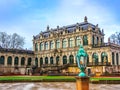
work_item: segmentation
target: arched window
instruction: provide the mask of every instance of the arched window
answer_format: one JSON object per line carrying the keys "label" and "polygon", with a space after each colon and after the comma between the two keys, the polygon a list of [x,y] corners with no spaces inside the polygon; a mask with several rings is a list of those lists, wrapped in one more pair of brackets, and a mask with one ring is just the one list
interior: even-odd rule
{"label": "arched window", "polygon": [[84,35],[83,38],[83,45],[88,45],[88,39],[87,35]]}
{"label": "arched window", "polygon": [[40,51],[43,50],[44,50],[43,47],[43,43],[40,43]]}
{"label": "arched window", "polygon": [[48,57],[45,57],[45,64],[48,64]]}
{"label": "arched window", "polygon": [[118,62],[119,56],[117,52],[116,55],[116,64],[119,65],[119,60]]}
{"label": "arched window", "polygon": [[21,65],[25,65],[25,58],[23,56],[21,59]]}
{"label": "arched window", "polygon": [[50,64],[53,64],[53,57],[50,57]]}
{"label": "arched window", "polygon": [[38,58],[36,56],[35,61],[35,65],[38,66]]}
{"label": "arched window", "polygon": [[82,44],[81,38],[79,36],[77,37],[76,38],[76,46],[80,46],[80,44]]}
{"label": "arched window", "polygon": [[40,61],[40,67],[43,63],[43,58],[41,56]]}
{"label": "arched window", "polygon": [[14,61],[14,65],[18,65],[18,64],[19,60],[18,62],[19,58],[17,57],[15,57]]}
{"label": "arched window", "polygon": [[4,60],[5,60],[4,56],[1,56],[0,59],[0,65],[4,65]]}
{"label": "arched window", "polygon": [[38,45],[39,44],[35,43],[35,51],[38,51]]}
{"label": "arched window", "polygon": [[63,39],[62,43],[62,47],[65,48],[67,47],[67,39]]}
{"label": "arched window", "polygon": [[93,61],[93,64],[98,65],[98,54],[97,53],[93,53],[92,57]]}
{"label": "arched window", "polygon": [[48,50],[48,42],[45,42],[45,50]]}
{"label": "arched window", "polygon": [[63,64],[67,64],[67,56],[63,56]]}
{"label": "arched window", "polygon": [[52,41],[50,41],[50,49],[53,49],[54,45],[54,42]]}
{"label": "arched window", "polygon": [[57,56],[56,59],[56,63],[58,66],[59,62],[59,56]]}
{"label": "arched window", "polygon": [[27,65],[30,66],[32,61],[32,60],[33,59],[29,58],[28,59]]}
{"label": "arched window", "polygon": [[101,56],[102,62],[103,64],[107,64],[108,62],[108,56],[106,52],[102,52]]}
{"label": "arched window", "polygon": [[7,64],[10,65],[12,65],[12,57],[10,55],[7,60]]}
{"label": "arched window", "polygon": [[114,56],[114,52],[112,52],[112,65],[115,65]]}
{"label": "arched window", "polygon": [[60,48],[60,40],[56,40],[56,47],[57,49]]}
{"label": "arched window", "polygon": [[70,38],[69,41],[69,47],[73,47],[74,46],[73,39],[74,38]]}
{"label": "arched window", "polygon": [[74,57],[75,56],[71,55],[69,57],[69,62],[70,64],[74,64]]}

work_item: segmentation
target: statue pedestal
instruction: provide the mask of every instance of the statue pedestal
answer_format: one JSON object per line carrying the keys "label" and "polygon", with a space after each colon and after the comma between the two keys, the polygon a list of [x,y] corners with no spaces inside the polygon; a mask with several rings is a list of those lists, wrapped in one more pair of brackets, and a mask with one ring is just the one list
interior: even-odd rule
{"label": "statue pedestal", "polygon": [[89,90],[89,77],[81,77],[77,76],[75,77],[76,79],[76,90]]}

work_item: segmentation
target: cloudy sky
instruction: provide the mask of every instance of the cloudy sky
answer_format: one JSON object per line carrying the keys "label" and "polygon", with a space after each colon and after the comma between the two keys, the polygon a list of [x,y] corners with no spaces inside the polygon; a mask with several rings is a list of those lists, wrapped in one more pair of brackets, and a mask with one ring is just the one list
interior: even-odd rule
{"label": "cloudy sky", "polygon": [[33,35],[37,35],[38,34],[42,31],[44,31],[46,30],[46,26],[49,25],[51,29],[52,28],[55,28],[57,25],[62,26],[78,23],[76,22],[83,22],[84,18],[84,16],[87,16],[88,18],[88,22],[90,22],[96,25],[97,23],[101,29],[104,29],[105,35],[105,41],[107,41],[107,38],[112,34],[116,32],[120,31],[120,1],[118,0],[0,0],[0,32],[7,32],[8,34],[17,33],[24,37],[25,37],[25,41],[26,43],[24,47],[25,48],[32,48],[32,43]]}

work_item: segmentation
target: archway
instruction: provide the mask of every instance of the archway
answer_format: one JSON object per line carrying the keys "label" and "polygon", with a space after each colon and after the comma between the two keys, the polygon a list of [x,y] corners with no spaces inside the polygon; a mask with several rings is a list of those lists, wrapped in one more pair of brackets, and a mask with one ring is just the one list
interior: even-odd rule
{"label": "archway", "polygon": [[98,65],[98,54],[97,53],[93,53],[92,57],[93,61],[93,64]]}
{"label": "archway", "polygon": [[7,65],[12,65],[12,57],[10,55],[7,59]]}
{"label": "archway", "polygon": [[23,56],[21,59],[21,65],[25,65],[25,58]]}
{"label": "archway", "polygon": [[69,62],[70,64],[74,64],[74,57],[75,56],[71,55],[69,57]]}
{"label": "archway", "polygon": [[50,57],[50,64],[53,64],[53,57]]}
{"label": "archway", "polygon": [[67,64],[67,56],[65,54],[63,57],[63,64]]}
{"label": "archway", "polygon": [[48,64],[48,57],[45,57],[45,64]]}

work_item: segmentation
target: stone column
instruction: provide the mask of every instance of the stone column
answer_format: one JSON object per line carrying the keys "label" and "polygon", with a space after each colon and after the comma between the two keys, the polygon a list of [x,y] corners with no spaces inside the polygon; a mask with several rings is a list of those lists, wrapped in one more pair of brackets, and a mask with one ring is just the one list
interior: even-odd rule
{"label": "stone column", "polygon": [[43,57],[43,64],[45,64],[45,57]]}
{"label": "stone column", "polygon": [[88,36],[88,45],[92,45],[92,37],[91,32]]}
{"label": "stone column", "polygon": [[69,39],[67,37],[67,43],[66,47],[69,48]]}
{"label": "stone column", "polygon": [[38,67],[40,67],[40,57],[38,57]]}
{"label": "stone column", "polygon": [[108,53],[108,62],[112,63],[110,64],[112,65],[113,64],[112,61],[112,54],[110,50]]}
{"label": "stone column", "polygon": [[25,57],[25,67],[28,63],[28,57]]}
{"label": "stone column", "polygon": [[89,77],[81,77],[77,76],[76,79],[76,90],[89,90]]}
{"label": "stone column", "polygon": [[76,54],[74,54],[74,62],[76,65]]}
{"label": "stone column", "polygon": [[74,36],[73,41],[73,45],[75,48],[76,44],[76,40]]}
{"label": "stone column", "polygon": [[59,64],[62,65],[63,65],[63,63],[62,56],[63,58],[62,54],[60,57],[59,55]]}
{"label": "stone column", "polygon": [[101,53],[99,51],[98,56],[98,62],[102,63],[101,62]]}
{"label": "stone column", "polygon": [[56,40],[52,41],[54,42],[53,47],[53,49],[56,49]]}
{"label": "stone column", "polygon": [[56,57],[58,56],[54,56],[53,59],[53,64],[56,64]]}
{"label": "stone column", "polygon": [[60,48],[62,48],[62,39],[60,39]]}
{"label": "stone column", "polygon": [[4,67],[5,66],[7,66],[7,62],[8,56],[6,54],[5,59]]}
{"label": "stone column", "polygon": [[12,56],[12,65],[14,68],[14,64],[15,58],[16,57]]}
{"label": "stone column", "polygon": [[67,55],[67,64],[70,63],[69,60],[69,55]]}
{"label": "stone column", "polygon": [[118,57],[119,66],[120,64],[120,53],[118,53],[119,59]]}
{"label": "stone column", "polygon": [[20,68],[21,66],[21,57],[17,57],[19,58],[18,65]]}

